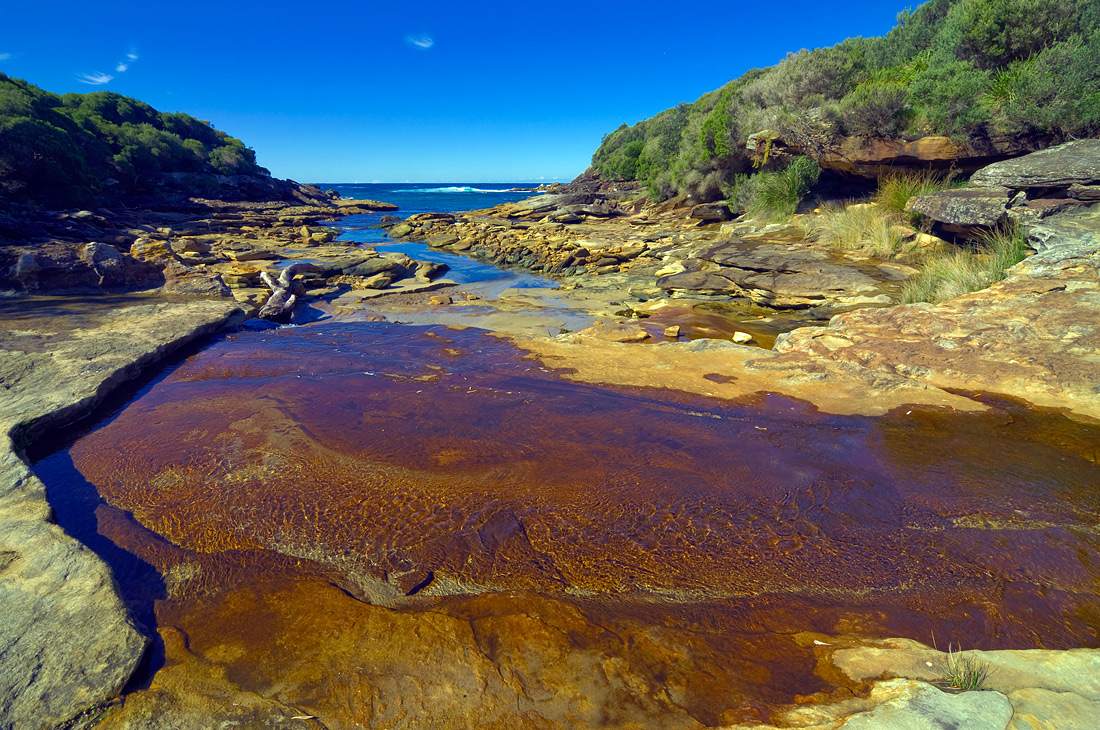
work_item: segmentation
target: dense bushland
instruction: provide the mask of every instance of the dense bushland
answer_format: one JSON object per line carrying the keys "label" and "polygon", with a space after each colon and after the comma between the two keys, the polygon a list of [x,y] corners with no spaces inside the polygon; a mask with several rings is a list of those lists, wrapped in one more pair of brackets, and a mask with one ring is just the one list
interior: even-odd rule
{"label": "dense bushland", "polygon": [[147,187],[162,173],[247,174],[269,174],[256,164],[255,153],[240,141],[187,114],[161,113],[142,101],[105,91],[56,95],[23,81],[0,74],[0,195],[12,199],[30,199],[56,203],[83,203],[93,200],[107,188],[122,193]]}
{"label": "dense bushland", "polygon": [[915,138],[932,134],[956,137],[1093,136],[1100,134],[1100,4],[1095,0],[930,0],[915,10],[900,13],[897,26],[885,37],[849,39],[834,47],[793,53],[772,68],[752,70],[691,104],[683,103],[632,126],[623,125],[607,136],[592,158],[595,169],[604,177],[644,181],[656,201],[684,193],[702,199],[716,199],[731,191],[737,176],[784,163],[767,159],[772,139],[781,136],[809,155],[843,136]]}

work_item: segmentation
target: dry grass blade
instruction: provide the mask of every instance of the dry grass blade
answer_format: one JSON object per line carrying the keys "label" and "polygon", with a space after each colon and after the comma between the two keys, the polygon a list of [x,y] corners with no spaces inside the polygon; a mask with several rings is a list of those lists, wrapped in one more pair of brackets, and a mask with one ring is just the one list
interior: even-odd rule
{"label": "dry grass blade", "polygon": [[944,255],[932,256],[926,263],[920,275],[905,283],[902,293],[902,303],[926,302],[938,303],[973,291],[977,291],[1005,278],[1006,270],[1022,260],[1029,249],[1024,232],[1014,225],[996,230],[984,236],[974,250],[957,249]]}

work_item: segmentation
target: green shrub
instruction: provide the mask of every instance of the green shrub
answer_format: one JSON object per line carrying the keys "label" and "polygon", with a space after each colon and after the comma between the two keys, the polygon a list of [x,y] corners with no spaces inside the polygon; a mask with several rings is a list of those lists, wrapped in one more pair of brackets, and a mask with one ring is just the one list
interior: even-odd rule
{"label": "green shrub", "polygon": [[814,154],[838,142],[842,134],[909,138],[923,135],[980,136],[993,132],[1010,136],[1038,131],[1062,137],[1100,135],[1100,4],[1094,0],[929,0],[911,12],[900,13],[897,26],[884,37],[849,39],[833,47],[792,53],[770,68],[752,70],[690,104],[679,105],[629,127],[624,125],[606,137],[592,159],[600,174],[644,181],[654,197],[690,193],[700,179],[718,173],[722,186],[731,187],[735,176],[751,170],[752,159],[745,147],[749,136],[767,129],[777,130],[779,139]]}
{"label": "green shrub", "polygon": [[170,173],[268,174],[256,164],[254,153],[239,141],[186,114],[161,114],[146,103],[110,92],[56,95],[0,73],[0,168],[4,173],[0,187],[9,194],[46,201],[52,204],[89,204],[100,191],[99,180],[114,176],[122,182],[118,189],[127,190],[147,185],[156,174]]}
{"label": "green shrub", "polygon": [[954,4],[944,21],[944,28],[940,33],[942,50],[961,60],[970,61],[982,69],[995,69],[1029,57],[1052,43],[1066,40],[1075,28],[1084,4],[1075,0],[961,0]]}
{"label": "green shrub", "polygon": [[968,129],[975,127],[989,118],[989,109],[982,101],[990,85],[989,73],[976,68],[970,61],[930,67],[917,76],[909,88],[909,103],[913,110],[913,131],[920,133],[954,135],[963,133]]}
{"label": "green shrub", "polygon": [[0,162],[7,171],[3,183],[6,192],[56,202],[69,201],[87,203],[98,188],[95,176],[91,173],[81,150],[65,131],[44,121],[27,117],[0,118]]}
{"label": "green shrub", "polygon": [[860,85],[841,100],[838,107],[843,125],[846,131],[852,134],[870,136],[887,137],[894,136],[905,127],[905,111],[908,94],[904,85],[890,81],[879,82],[871,81]]}
{"label": "green shrub", "polygon": [[776,219],[785,219],[797,212],[798,205],[817,181],[821,171],[817,163],[807,157],[796,157],[780,172],[761,172],[748,176],[743,176],[738,179],[729,199],[731,210],[743,211],[755,218]]}

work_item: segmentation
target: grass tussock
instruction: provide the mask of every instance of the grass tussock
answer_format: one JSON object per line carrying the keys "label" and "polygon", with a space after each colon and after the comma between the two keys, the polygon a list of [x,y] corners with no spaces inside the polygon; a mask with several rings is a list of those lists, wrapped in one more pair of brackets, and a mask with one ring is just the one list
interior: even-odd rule
{"label": "grass tussock", "polygon": [[953,173],[940,173],[932,171],[898,171],[880,177],[877,193],[871,203],[829,208],[823,211],[810,233],[813,238],[841,250],[856,250],[877,258],[894,258],[899,257],[916,260],[923,258],[929,253],[908,241],[914,236],[909,226],[921,226],[921,216],[907,213],[905,207],[911,197],[942,191],[953,186]]}
{"label": "grass tussock", "polygon": [[939,667],[944,676],[944,680],[952,688],[963,690],[976,690],[981,688],[989,677],[992,671],[989,663],[964,654],[961,648],[955,650],[950,644],[948,650]]}
{"label": "grass tussock", "polygon": [[900,171],[884,175],[879,179],[875,202],[885,210],[898,216],[907,218],[914,223],[918,223],[919,215],[907,213],[904,208],[912,197],[939,192],[956,186],[954,172],[941,173],[928,170],[926,171]]}
{"label": "grass tussock", "polygon": [[920,275],[905,283],[902,292],[902,303],[928,302],[937,303],[971,292],[983,289],[1005,278],[1005,270],[1023,260],[1029,250],[1024,232],[1017,226],[1010,226],[990,233],[975,245],[973,249],[958,249],[945,254],[931,256],[925,264]]}
{"label": "grass tussock", "polygon": [[891,258],[909,251],[911,247],[906,245],[907,233],[896,216],[883,211],[879,206],[857,206],[825,208],[811,226],[810,236],[836,249],[843,250],[856,250],[878,258]]}

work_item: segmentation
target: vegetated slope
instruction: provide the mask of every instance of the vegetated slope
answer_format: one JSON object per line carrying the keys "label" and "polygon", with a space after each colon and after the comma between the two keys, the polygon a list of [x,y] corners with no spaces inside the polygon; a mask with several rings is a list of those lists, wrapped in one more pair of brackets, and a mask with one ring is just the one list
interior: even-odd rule
{"label": "vegetated slope", "polygon": [[256,164],[254,151],[205,122],[183,113],[161,113],[144,102],[110,92],[53,94],[24,81],[0,74],[0,197],[56,203],[86,203],[104,195],[111,197],[147,189],[166,173],[194,173],[200,175],[250,175],[269,176],[269,172]]}
{"label": "vegetated slope", "polygon": [[623,125],[607,136],[593,157],[593,166],[602,177],[643,181],[656,201],[684,193],[698,199],[715,200],[727,193],[736,176],[766,164],[783,164],[768,158],[774,147],[819,159],[846,138],[910,140],[940,134],[981,149],[1002,149],[1029,137],[1033,148],[1075,136],[1100,135],[1100,4],[1095,0],[931,0],[914,10],[900,13],[897,26],[885,37],[849,39],[833,47],[794,53],[770,69],[755,69],[691,104],[683,103],[632,126]]}

